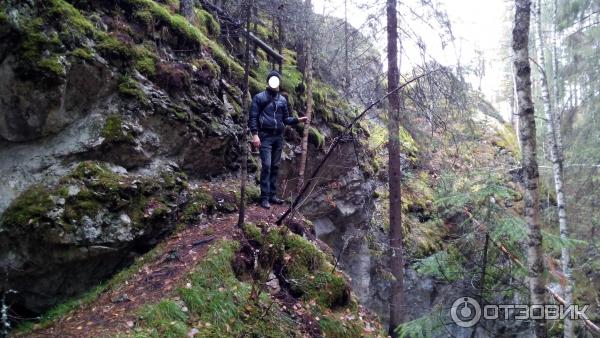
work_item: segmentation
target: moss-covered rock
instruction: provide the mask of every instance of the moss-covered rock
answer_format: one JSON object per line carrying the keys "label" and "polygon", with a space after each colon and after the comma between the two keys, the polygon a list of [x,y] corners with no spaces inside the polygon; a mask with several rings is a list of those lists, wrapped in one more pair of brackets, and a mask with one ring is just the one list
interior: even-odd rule
{"label": "moss-covered rock", "polygon": [[287,227],[277,228],[270,228],[266,225],[262,226],[264,230],[252,224],[246,224],[243,229],[248,237],[261,246],[259,260],[264,267],[280,264],[282,268],[280,274],[281,283],[289,289],[290,293],[296,297],[301,297],[306,300],[315,300],[320,306],[333,309],[347,306],[352,302],[349,285],[345,278],[338,272],[334,268],[323,252],[312,242],[296,234],[290,232]]}
{"label": "moss-covered rock", "polygon": [[123,125],[123,118],[119,115],[109,115],[106,120],[104,126],[101,131],[101,136],[105,138],[109,142],[128,142],[130,143],[134,141],[134,137],[130,129],[125,129]]}
{"label": "moss-covered rock", "polygon": [[[107,165],[96,162],[83,162],[55,185],[48,187],[34,186],[16,198],[3,215],[0,224],[0,261],[3,266],[9,265],[16,270],[11,274],[8,287],[19,291],[11,301],[33,312],[39,312],[98,283],[130,260],[135,253],[151,248],[157,240],[172,230],[175,224],[175,212],[179,207],[182,193],[185,188],[185,175],[167,169],[158,177],[140,177],[112,171]],[[64,280],[60,283],[54,283],[55,280]]]}
{"label": "moss-covered rock", "polygon": [[186,206],[183,210],[180,221],[189,224],[194,224],[200,221],[215,210],[217,206],[217,204],[211,194],[201,189],[192,192],[189,200]]}
{"label": "moss-covered rock", "polygon": [[140,102],[147,105],[149,103],[146,95],[137,82],[127,75],[124,75],[119,78],[118,88],[119,92],[126,97],[131,97],[136,98]]}

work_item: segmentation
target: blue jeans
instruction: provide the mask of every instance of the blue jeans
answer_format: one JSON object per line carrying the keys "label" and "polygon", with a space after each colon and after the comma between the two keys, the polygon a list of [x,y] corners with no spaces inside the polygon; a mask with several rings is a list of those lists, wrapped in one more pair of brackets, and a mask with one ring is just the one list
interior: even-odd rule
{"label": "blue jeans", "polygon": [[259,137],[261,142],[260,151],[260,155],[262,166],[260,177],[261,199],[267,199],[276,195],[277,191],[277,179],[283,145],[283,135],[280,133],[272,133],[259,131]]}

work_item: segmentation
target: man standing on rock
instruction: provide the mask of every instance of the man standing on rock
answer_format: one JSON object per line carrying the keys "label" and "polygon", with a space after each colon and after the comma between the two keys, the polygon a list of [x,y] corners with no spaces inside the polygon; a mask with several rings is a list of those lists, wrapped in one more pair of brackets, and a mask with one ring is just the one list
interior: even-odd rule
{"label": "man standing on rock", "polygon": [[304,122],[308,119],[305,117],[296,118],[289,115],[287,100],[279,92],[281,76],[277,71],[271,71],[267,77],[267,89],[253,97],[249,119],[249,128],[253,136],[252,143],[255,147],[260,149],[260,155],[262,166],[260,177],[260,183],[261,195],[260,206],[266,209],[270,209],[270,203],[277,204],[282,204],[284,201],[276,197],[277,187],[277,178],[283,145],[283,136],[285,125],[294,125],[300,122]]}

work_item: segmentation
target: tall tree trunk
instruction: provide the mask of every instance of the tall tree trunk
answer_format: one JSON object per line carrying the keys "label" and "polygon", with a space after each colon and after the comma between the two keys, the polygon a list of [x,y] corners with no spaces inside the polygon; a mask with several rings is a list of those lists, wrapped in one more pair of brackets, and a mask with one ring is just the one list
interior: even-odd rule
{"label": "tall tree trunk", "polygon": [[[277,45],[277,49],[280,55],[283,55],[284,35],[284,28],[283,21],[281,18],[281,14],[279,14],[277,19],[278,23]],[[278,61],[278,69],[279,73],[283,75],[283,60]]]}
{"label": "tall tree trunk", "polygon": [[184,17],[193,25],[197,24],[197,17],[194,8],[194,0],[180,0],[180,12],[183,17]]}
{"label": "tall tree trunk", "polygon": [[345,53],[344,60],[344,83],[343,85],[345,93],[343,93],[347,96],[349,92],[350,83],[351,81],[349,67],[349,54],[348,41],[349,39],[347,11],[347,0],[344,0],[344,49]]}
{"label": "tall tree trunk", "polygon": [[[569,237],[569,230],[566,212],[566,201],[563,187],[564,185],[564,167],[562,159],[562,144],[559,148],[558,136],[561,132],[559,126],[556,124],[557,106],[552,107],[549,89],[544,51],[544,42],[542,34],[541,0],[537,0],[536,13],[536,47],[538,58],[538,62],[541,68],[540,75],[540,81],[543,107],[547,126],[547,138],[550,151],[550,159],[552,163],[553,175],[557,202],[560,237],[562,241],[567,241]],[[563,296],[567,305],[573,304],[573,286],[572,269],[570,261],[570,250],[567,245],[563,245],[561,252],[561,264],[566,281],[563,285]],[[574,337],[574,328],[575,322],[566,317],[564,318],[564,338],[570,338]]]}
{"label": "tall tree trunk", "polygon": [[556,140],[559,151],[559,160],[563,162],[562,148],[564,150],[562,138],[562,120],[563,108],[561,102],[559,80],[559,64],[558,45],[557,41],[558,35],[557,28],[558,30],[558,4],[557,0],[554,0],[553,12],[553,16],[552,20],[553,24],[552,40],[553,58],[553,83],[554,105],[554,114],[556,130]]}
{"label": "tall tree trunk", "polygon": [[[247,180],[248,142],[247,138],[248,134],[247,129],[249,113],[249,102],[248,98],[250,63],[250,39],[248,34],[245,39],[244,68],[244,75],[242,92],[243,118],[243,131],[241,139],[242,155],[241,175],[240,184],[240,198],[239,205],[238,226],[242,227],[245,220],[245,192]],[[250,24],[252,16],[252,10],[253,0],[250,0],[245,3],[245,23],[247,32],[250,32]]]}
{"label": "tall tree trunk", "polygon": [[516,73],[514,69],[514,65],[515,64],[511,65],[512,78],[513,90],[513,103],[512,108],[513,112],[512,119],[512,125],[514,129],[516,131],[517,143],[518,141],[519,150],[521,150],[520,136],[518,132],[519,128],[519,115],[518,98],[516,82]]}
{"label": "tall tree trunk", "polygon": [[312,36],[309,32],[311,28],[312,7],[311,0],[305,0],[306,10],[306,14],[307,16],[305,26],[305,41],[304,41],[306,61],[304,77],[306,85],[306,108],[305,115],[308,119],[305,124],[301,146],[302,151],[300,161],[299,174],[298,189],[301,189],[304,183],[305,170],[306,166],[308,149],[308,142],[313,106],[313,71],[312,48]]}
{"label": "tall tree trunk", "polygon": [[[539,305],[545,304],[545,291],[541,228],[539,222],[539,200],[538,187],[539,175],[536,154],[536,129],[531,90],[531,69],[529,61],[528,41],[530,28],[531,0],[515,0],[515,16],[513,32],[513,39],[514,63],[516,74],[516,83],[518,98],[519,122],[519,130],[522,153],[522,161],[525,208],[525,219],[528,231],[528,245],[527,254],[530,297],[530,304]],[[546,323],[544,319],[534,320],[535,337],[540,338],[545,338],[547,334]]]}
{"label": "tall tree trunk", "polygon": [[[401,96],[397,91],[389,96],[388,138],[388,157],[389,211],[389,240],[391,257],[390,258],[390,267],[393,277],[390,295],[390,321],[389,334],[393,337],[398,337],[395,330],[404,320],[404,302],[403,287],[404,277],[403,240],[401,206],[401,177],[400,144],[399,136]],[[387,0],[387,50],[388,56],[388,92],[399,86],[398,46],[398,30],[396,0]]]}

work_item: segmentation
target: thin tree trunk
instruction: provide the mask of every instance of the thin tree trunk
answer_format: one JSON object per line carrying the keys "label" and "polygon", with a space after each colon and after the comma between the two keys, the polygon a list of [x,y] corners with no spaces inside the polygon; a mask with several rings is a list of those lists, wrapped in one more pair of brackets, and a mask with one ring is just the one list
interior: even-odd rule
{"label": "thin tree trunk", "polygon": [[347,7],[347,0],[344,0],[344,48],[345,52],[344,65],[344,84],[343,84],[346,97],[348,95],[350,84],[351,79],[349,69],[349,61],[348,38],[349,40],[348,31]]}
{"label": "thin tree trunk", "polygon": [[308,142],[313,106],[313,71],[312,48],[312,36],[309,32],[311,28],[311,23],[312,7],[311,0],[306,0],[305,4],[306,6],[306,15],[307,15],[305,27],[305,53],[306,59],[305,72],[306,94],[307,97],[306,102],[306,108],[305,115],[308,119],[305,124],[301,146],[301,154],[299,172],[298,190],[300,190],[304,183],[305,170],[306,166],[308,149]]}
{"label": "thin tree trunk", "polygon": [[553,15],[553,32],[552,37],[553,59],[553,82],[554,104],[554,114],[556,130],[556,135],[557,146],[559,150],[559,160],[563,162],[562,148],[564,150],[562,138],[562,118],[563,108],[561,103],[559,81],[559,61],[557,37],[558,33],[557,31],[558,23],[558,4],[557,0],[554,0]]}
{"label": "thin tree trunk", "polygon": [[[478,301],[481,306],[485,306],[484,302],[485,298],[484,299],[485,285],[485,281],[487,266],[487,262],[489,243],[490,238],[489,237],[489,233],[486,232],[485,237],[481,267],[482,267],[480,280],[479,285],[479,297]],[[475,338],[477,333],[478,323],[476,323],[471,333],[470,338]]]}
{"label": "thin tree trunk", "polygon": [[[513,35],[514,64],[516,73],[516,84],[518,97],[519,115],[519,129],[522,152],[522,160],[525,208],[525,219],[528,231],[528,244],[527,253],[530,300],[531,305],[540,305],[545,304],[545,291],[541,228],[539,222],[539,198],[538,187],[539,175],[536,154],[536,129],[531,90],[531,69],[529,61],[528,41],[530,28],[531,0],[515,0],[515,17]],[[544,319],[534,320],[535,337],[540,338],[547,337],[546,321]]]}
{"label": "thin tree trunk", "polygon": [[[558,141],[558,134],[560,134],[560,129],[556,124],[556,112],[552,109],[547,76],[545,69],[544,42],[542,35],[541,0],[537,0],[536,13],[536,48],[538,56],[538,62],[541,68],[540,75],[540,80],[544,113],[547,123],[547,137],[550,150],[550,159],[552,163],[553,175],[557,202],[560,236],[561,240],[566,241],[569,237],[569,230],[566,212],[566,201],[563,188],[564,184],[564,168],[562,158],[562,150],[559,146]],[[573,304],[573,282],[570,259],[570,251],[567,245],[563,245],[561,252],[561,260],[563,272],[566,279],[563,285],[563,295],[567,305]],[[570,338],[574,337],[574,327],[575,323],[567,317],[564,318],[564,338]]]}
{"label": "thin tree trunk", "polygon": [[[279,15],[277,19],[278,23],[278,32],[277,49],[281,56],[282,54],[283,56],[284,33],[284,28],[283,21]],[[279,73],[283,75],[283,59],[282,59],[278,61],[278,69]]]}
{"label": "thin tree trunk", "polygon": [[512,117],[512,124],[516,135],[519,148],[520,151],[521,149],[520,136],[518,131],[519,129],[519,118],[518,111],[519,113],[518,98],[516,82],[516,73],[514,69],[514,65],[511,64],[511,68],[513,84],[513,111],[514,113]]}
{"label": "thin tree trunk", "polygon": [[194,0],[180,0],[180,12],[183,17],[184,17],[193,25],[197,24],[197,17],[194,8]]}
{"label": "thin tree trunk", "polygon": [[[390,294],[390,321],[389,334],[393,337],[399,337],[395,330],[404,320],[404,302],[403,289],[404,273],[403,244],[401,205],[401,173],[399,129],[401,98],[400,93],[396,92],[389,96],[388,140],[388,157],[389,211],[389,222],[390,266],[393,277]],[[387,0],[387,36],[388,70],[388,91],[399,86],[398,49],[398,29],[396,5],[397,0]]]}
{"label": "thin tree trunk", "polygon": [[[242,100],[243,111],[243,128],[244,128],[241,139],[242,157],[241,171],[240,188],[239,214],[238,221],[238,226],[242,227],[245,221],[245,192],[247,180],[247,169],[248,153],[247,134],[248,136],[247,128],[249,112],[248,92],[249,86],[250,58],[250,39],[248,34],[245,40],[244,67],[244,72]],[[253,1],[251,0],[245,3],[246,28],[249,33],[250,31],[250,25],[252,14],[252,7]]]}
{"label": "thin tree trunk", "polygon": [[[433,70],[414,77],[395,88],[387,92],[386,94],[372,102],[360,113],[354,117],[350,123],[344,129],[332,142],[322,160],[317,164],[315,169],[312,172],[309,179],[315,179],[342,139],[350,133],[355,124],[366,116],[374,107],[378,106],[385,101],[388,97],[396,92],[401,90],[412,83],[443,69],[439,68],[434,70]],[[310,186],[309,184],[305,184],[293,200],[291,204],[281,216],[274,222],[278,225],[283,224],[284,220],[295,210],[299,203],[305,196]]]}

